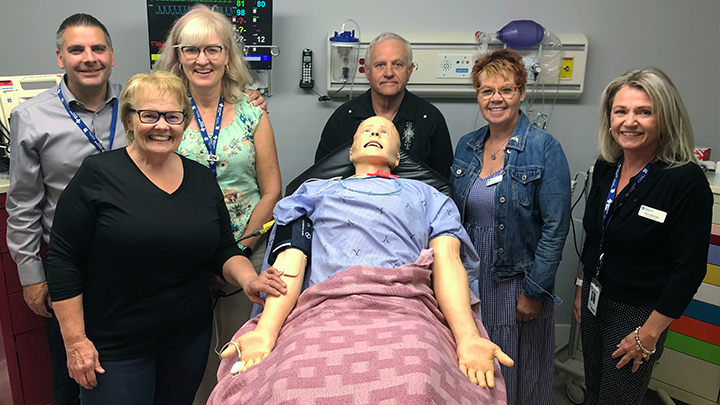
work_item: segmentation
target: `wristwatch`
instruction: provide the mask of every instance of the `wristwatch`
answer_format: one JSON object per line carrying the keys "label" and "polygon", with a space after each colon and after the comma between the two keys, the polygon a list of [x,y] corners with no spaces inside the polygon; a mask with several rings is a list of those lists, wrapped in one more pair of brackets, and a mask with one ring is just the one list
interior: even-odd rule
{"label": "wristwatch", "polygon": [[583,283],[583,279],[581,279],[577,277],[576,278],[575,285],[579,287],[581,287]]}
{"label": "wristwatch", "polygon": [[249,247],[245,246],[240,243],[237,243],[238,246],[241,250],[242,255],[248,258],[252,255],[253,251],[253,249]]}

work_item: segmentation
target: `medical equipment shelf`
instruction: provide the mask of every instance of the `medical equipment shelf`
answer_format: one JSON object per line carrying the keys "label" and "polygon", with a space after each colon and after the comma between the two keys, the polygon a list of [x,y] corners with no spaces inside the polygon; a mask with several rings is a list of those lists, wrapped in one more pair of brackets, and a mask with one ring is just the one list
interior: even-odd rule
{"label": "medical equipment shelf", "polygon": [[44,327],[43,318],[33,313],[25,303],[18,275],[17,268],[8,251],[6,240],[7,213],[5,208],[6,194],[2,193],[0,197],[0,263],[2,267],[2,276],[0,280],[0,356],[0,389],[0,404],[31,405],[50,405],[52,401],[52,367]]}

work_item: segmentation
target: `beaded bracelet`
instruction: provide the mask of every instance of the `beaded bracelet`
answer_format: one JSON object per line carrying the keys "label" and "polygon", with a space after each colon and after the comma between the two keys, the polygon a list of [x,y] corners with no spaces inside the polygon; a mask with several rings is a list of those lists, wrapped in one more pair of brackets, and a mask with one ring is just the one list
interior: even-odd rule
{"label": "beaded bracelet", "polygon": [[639,337],[639,331],[641,327],[640,326],[635,329],[634,333],[636,344],[636,350],[641,351],[643,354],[642,358],[647,358],[656,352],[656,347],[652,350],[647,350],[642,344]]}

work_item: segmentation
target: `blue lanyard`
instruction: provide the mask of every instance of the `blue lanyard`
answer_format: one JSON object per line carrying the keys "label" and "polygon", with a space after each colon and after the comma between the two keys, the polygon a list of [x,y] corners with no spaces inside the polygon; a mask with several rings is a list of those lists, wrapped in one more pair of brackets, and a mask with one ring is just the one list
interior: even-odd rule
{"label": "blue lanyard", "polygon": [[623,196],[617,203],[617,206],[614,211],[610,214],[610,208],[615,198],[621,170],[624,161],[621,159],[616,170],[606,201],[603,212],[602,227],[602,231],[600,243],[600,253],[598,261],[597,278],[604,259],[603,245],[608,227],[614,215],[627,201],[630,195],[644,179],[649,171],[650,163],[647,164],[635,177],[627,192]]}
{"label": "blue lanyard", "polygon": [[106,149],[98,139],[77,114],[77,113],[70,108],[63,95],[61,90],[61,86],[58,86],[57,92],[59,98],[69,115],[97,150],[102,153],[112,149],[113,146],[118,114],[118,101],[116,98],[113,104],[113,109],[110,132],[109,143],[109,149]]}
{"label": "blue lanyard", "polygon": [[220,160],[216,153],[217,147],[217,142],[219,135],[221,125],[224,106],[224,100],[222,96],[220,97],[217,109],[212,141],[210,139],[203,121],[192,96],[188,89],[188,97],[189,97],[192,109],[208,153],[208,161],[210,169],[216,174],[216,162]]}

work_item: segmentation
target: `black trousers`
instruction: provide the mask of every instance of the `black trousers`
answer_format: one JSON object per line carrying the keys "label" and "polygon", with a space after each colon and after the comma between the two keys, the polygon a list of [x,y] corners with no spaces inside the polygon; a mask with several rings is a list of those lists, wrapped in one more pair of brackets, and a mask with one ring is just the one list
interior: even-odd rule
{"label": "black trousers", "polygon": [[588,405],[639,405],[647,389],[651,379],[653,366],[662,354],[668,332],[668,328],[661,334],[656,345],[656,353],[643,363],[635,373],[631,371],[633,360],[620,369],[615,368],[621,358],[614,359],[610,356],[617,349],[616,345],[636,328],[643,325],[653,311],[652,307],[638,307],[609,300],[601,294],[596,316],[593,316],[587,307],[590,280],[586,280],[582,285],[581,308],[581,334]]}
{"label": "black trousers", "polygon": [[44,318],[46,335],[50,351],[50,355],[53,369],[53,381],[52,385],[53,399],[53,405],[80,405],[80,388],[78,383],[70,377],[67,367],[67,363],[66,352],[59,325],[57,318],[54,316],[51,318]]}
{"label": "black trousers", "polygon": [[82,405],[188,405],[192,404],[206,368],[212,331],[212,327],[209,323],[205,329],[194,336],[170,341],[160,350],[133,359],[101,362],[106,373],[96,374],[97,386],[90,390],[81,387]]}

